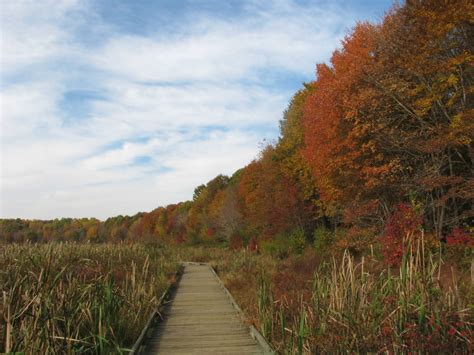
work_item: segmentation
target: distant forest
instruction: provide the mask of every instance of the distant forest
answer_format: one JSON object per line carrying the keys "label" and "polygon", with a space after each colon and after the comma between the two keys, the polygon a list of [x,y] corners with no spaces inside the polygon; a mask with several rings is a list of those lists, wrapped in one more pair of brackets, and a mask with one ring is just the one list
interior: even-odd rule
{"label": "distant forest", "polygon": [[280,122],[280,136],[277,141],[266,146],[255,160],[229,177],[220,175],[195,189],[193,200],[158,208],[150,212],[110,218],[104,221],[93,219],[58,219],[49,221],[6,219],[0,221],[0,241],[9,242],[89,241],[94,242],[135,241],[177,243],[226,243],[232,248],[276,248],[287,245],[294,249],[301,243],[336,243],[356,251],[377,238],[384,238],[387,246],[410,228],[423,228],[426,238],[472,245],[474,184],[473,147],[474,130],[473,83],[474,8],[471,1],[407,1],[405,5],[393,7],[379,24],[359,23],[343,40],[341,48],[333,53],[329,64],[317,64],[316,79],[294,94]]}

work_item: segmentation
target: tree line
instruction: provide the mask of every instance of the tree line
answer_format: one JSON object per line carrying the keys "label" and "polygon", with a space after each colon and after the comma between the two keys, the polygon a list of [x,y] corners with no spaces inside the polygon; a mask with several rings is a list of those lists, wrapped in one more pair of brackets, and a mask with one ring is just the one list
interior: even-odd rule
{"label": "tree line", "polygon": [[220,175],[195,189],[193,200],[158,208],[148,213],[110,218],[102,222],[95,219],[64,219],[49,221],[23,220],[0,220],[0,239],[7,242],[71,240],[76,241],[162,241],[176,243],[226,243],[233,248],[246,247],[254,249],[264,245],[283,243],[297,249],[299,244],[307,242],[325,243],[329,234],[338,236],[338,242],[355,248],[378,235],[386,233],[399,221],[417,220],[427,234],[438,240],[453,235],[472,235],[474,186],[473,171],[474,110],[473,105],[473,4],[469,1],[432,1],[412,0],[392,8],[379,24],[360,23],[344,38],[341,48],[333,52],[330,63],[316,65],[316,80],[306,84],[293,96],[280,122],[280,136],[277,141],[266,146],[255,160],[229,177]]}

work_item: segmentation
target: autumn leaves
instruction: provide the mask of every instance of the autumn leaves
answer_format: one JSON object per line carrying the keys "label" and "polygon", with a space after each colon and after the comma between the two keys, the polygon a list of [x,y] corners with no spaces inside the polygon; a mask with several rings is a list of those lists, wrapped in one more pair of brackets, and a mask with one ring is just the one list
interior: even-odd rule
{"label": "autumn leaves", "polygon": [[[338,228],[368,228],[381,232],[392,214],[406,204],[416,207],[424,228],[438,238],[448,235],[455,227],[467,230],[472,226],[474,189],[473,166],[474,111],[473,106],[473,9],[470,1],[460,0],[455,2],[409,1],[404,6],[393,8],[380,24],[359,23],[344,40],[341,48],[333,53],[330,63],[316,65],[316,79],[295,93],[281,122],[281,135],[277,142],[264,148],[257,159],[230,177],[219,176],[196,189],[193,200],[131,217],[116,217],[99,224],[95,221],[58,223],[61,230],[79,229],[85,231],[74,234],[76,239],[103,240],[172,240],[178,242],[215,242],[226,241],[235,246],[257,245],[261,241],[302,232],[311,241],[315,227]],[[18,221],[10,221],[4,239],[13,240],[29,228],[17,227]],[[45,229],[40,226],[34,231],[39,238]]]}

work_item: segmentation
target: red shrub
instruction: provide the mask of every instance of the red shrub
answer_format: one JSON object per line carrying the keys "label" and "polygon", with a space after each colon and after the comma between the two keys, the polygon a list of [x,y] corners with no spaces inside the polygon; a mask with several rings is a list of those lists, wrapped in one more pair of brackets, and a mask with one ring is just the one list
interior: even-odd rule
{"label": "red shrub", "polygon": [[422,223],[422,217],[408,204],[398,204],[394,212],[388,220],[381,241],[383,253],[386,261],[392,266],[399,265],[402,259],[404,244],[404,240],[407,241],[415,236],[417,231],[419,230]]}
{"label": "red shrub", "polygon": [[248,245],[248,249],[251,251],[256,251],[258,250],[258,246],[257,241],[255,237],[252,237],[249,241]]}
{"label": "red shrub", "polygon": [[474,247],[474,240],[473,236],[469,234],[464,230],[458,227],[455,227],[451,232],[451,233],[447,238],[447,244],[450,245],[455,246],[470,247]]}
{"label": "red shrub", "polygon": [[178,244],[183,244],[186,240],[185,236],[181,233],[182,234],[177,234],[175,237],[175,243]]}
{"label": "red shrub", "polygon": [[233,234],[230,239],[229,241],[229,245],[230,249],[235,250],[242,249],[243,247],[243,241],[241,237],[237,234]]}
{"label": "red shrub", "polygon": [[206,231],[206,237],[211,238],[213,237],[215,233],[213,229],[211,228],[207,228]]}

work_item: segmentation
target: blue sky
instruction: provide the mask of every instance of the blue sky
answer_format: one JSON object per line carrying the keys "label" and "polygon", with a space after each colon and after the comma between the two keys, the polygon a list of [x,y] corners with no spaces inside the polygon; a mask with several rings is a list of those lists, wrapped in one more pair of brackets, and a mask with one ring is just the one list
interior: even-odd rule
{"label": "blue sky", "polygon": [[303,83],[314,79],[315,64],[329,59],[331,53],[358,20],[379,21],[391,5],[391,1],[241,1],[63,0],[9,0],[1,2],[1,87],[1,155],[0,218],[106,217],[150,210],[158,206],[190,199],[195,186],[204,183],[220,173],[229,175],[256,157],[262,141],[277,139],[278,123],[292,95]]}

